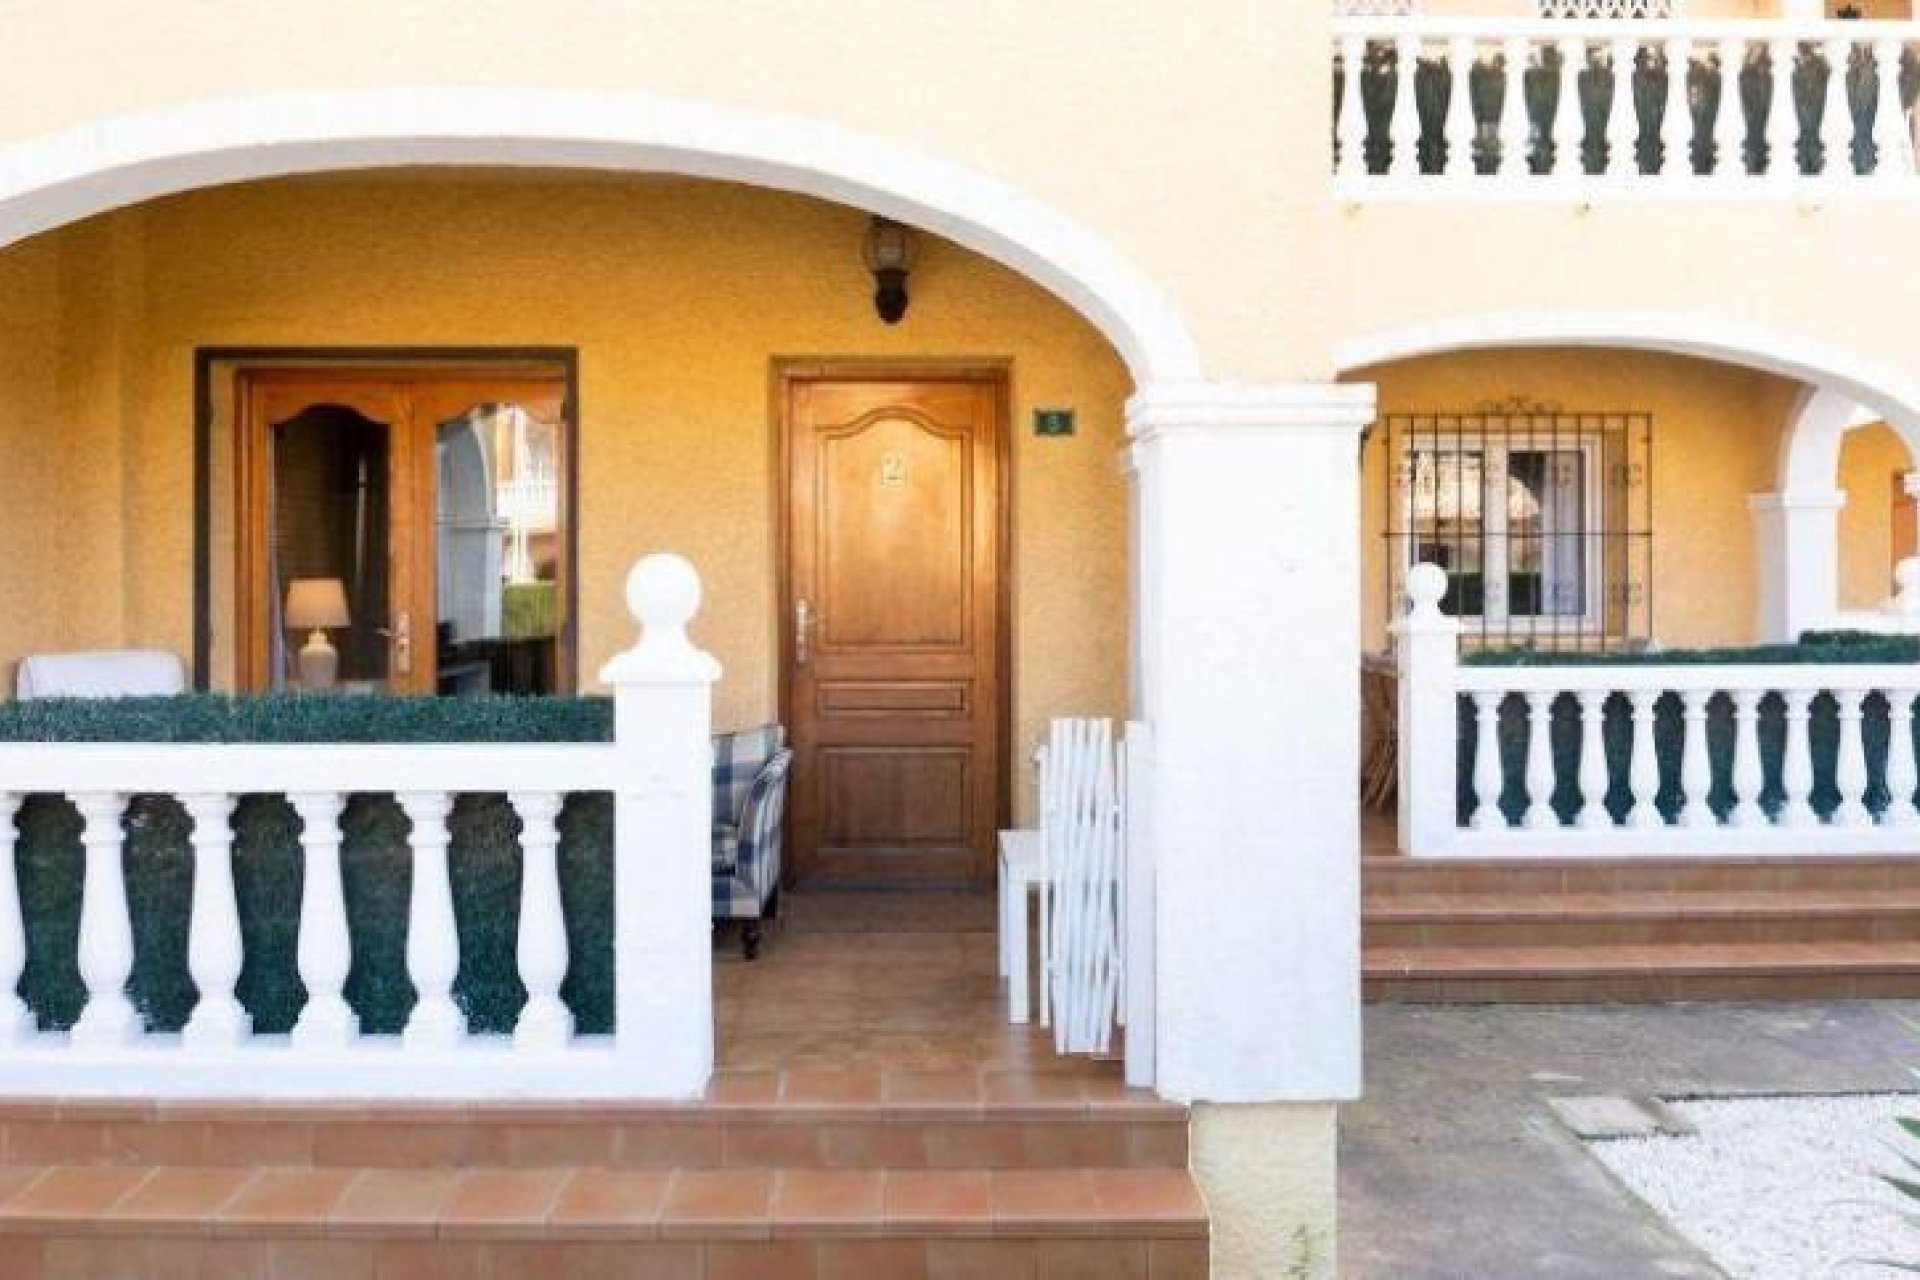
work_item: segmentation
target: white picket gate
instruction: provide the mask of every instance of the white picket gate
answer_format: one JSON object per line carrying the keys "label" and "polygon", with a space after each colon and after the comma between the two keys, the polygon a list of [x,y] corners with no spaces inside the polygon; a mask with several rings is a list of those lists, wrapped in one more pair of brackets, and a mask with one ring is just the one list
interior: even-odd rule
{"label": "white picket gate", "polygon": [[1052,725],[1050,742],[1041,759],[1041,829],[1048,876],[1040,920],[1047,933],[1046,966],[1040,999],[1041,1022],[1052,1025],[1056,1052],[1103,1055],[1109,1052],[1124,990],[1124,952],[1121,943],[1125,860],[1122,795],[1112,724],[1107,720],[1057,719]]}

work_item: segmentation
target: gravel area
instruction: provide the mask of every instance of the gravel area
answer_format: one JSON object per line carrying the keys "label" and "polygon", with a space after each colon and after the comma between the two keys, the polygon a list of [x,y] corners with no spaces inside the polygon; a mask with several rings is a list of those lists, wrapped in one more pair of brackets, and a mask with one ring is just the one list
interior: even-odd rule
{"label": "gravel area", "polygon": [[1894,1122],[1895,1116],[1920,1116],[1920,1096],[1907,1093],[1856,1096],[1780,1097],[1672,1102],[1668,1108],[1698,1130],[1690,1136],[1610,1139],[1587,1144],[1597,1158],[1660,1215],[1737,1280],[1822,1280],[1827,1277],[1893,1276],[1900,1273],[1868,1264],[1875,1258],[1920,1265],[1920,1210],[1874,1176],[1899,1170],[1901,1152],[1920,1158],[1920,1142],[1905,1137]]}

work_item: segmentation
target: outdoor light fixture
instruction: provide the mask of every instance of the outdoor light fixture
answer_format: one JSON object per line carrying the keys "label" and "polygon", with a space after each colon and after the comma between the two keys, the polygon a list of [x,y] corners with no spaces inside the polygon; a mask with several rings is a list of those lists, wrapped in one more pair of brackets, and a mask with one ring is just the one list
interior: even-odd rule
{"label": "outdoor light fixture", "polygon": [[889,325],[898,323],[905,315],[909,301],[907,282],[914,256],[914,243],[912,230],[901,223],[876,215],[871,219],[865,243],[865,261],[875,280],[874,305],[879,318]]}

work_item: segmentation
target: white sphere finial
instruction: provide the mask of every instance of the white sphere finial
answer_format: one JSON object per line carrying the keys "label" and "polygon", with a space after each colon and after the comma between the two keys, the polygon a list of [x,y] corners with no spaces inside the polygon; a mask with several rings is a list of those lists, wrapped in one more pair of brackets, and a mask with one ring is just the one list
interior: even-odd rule
{"label": "white sphere finial", "polygon": [[1420,615],[1438,611],[1439,603],[1444,596],[1448,586],[1448,576],[1444,569],[1432,563],[1422,562],[1412,567],[1407,574],[1405,586],[1412,613]]}
{"label": "white sphere finial", "polygon": [[700,608],[702,589],[698,573],[687,559],[671,553],[650,553],[637,562],[627,577],[625,592],[627,605],[633,617],[645,627],[683,632]]}

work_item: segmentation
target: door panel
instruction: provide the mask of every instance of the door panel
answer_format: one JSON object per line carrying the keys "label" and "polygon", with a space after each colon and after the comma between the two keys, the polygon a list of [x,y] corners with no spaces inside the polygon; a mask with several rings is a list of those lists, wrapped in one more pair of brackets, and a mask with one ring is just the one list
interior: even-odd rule
{"label": "door panel", "polygon": [[790,836],[797,879],[869,883],[990,880],[994,836],[1003,809],[1004,664],[1001,508],[1004,384],[998,373],[914,379],[789,372],[783,380],[786,480],[785,702],[796,754]]}
{"label": "door panel", "polygon": [[282,688],[291,672],[281,610],[292,577],[339,577],[346,583],[351,624],[334,632],[343,682],[393,693],[552,692],[571,687],[570,546],[565,489],[565,382],[559,374],[485,374],[464,371],[302,369],[246,371],[238,378],[238,676],[244,689]]}

